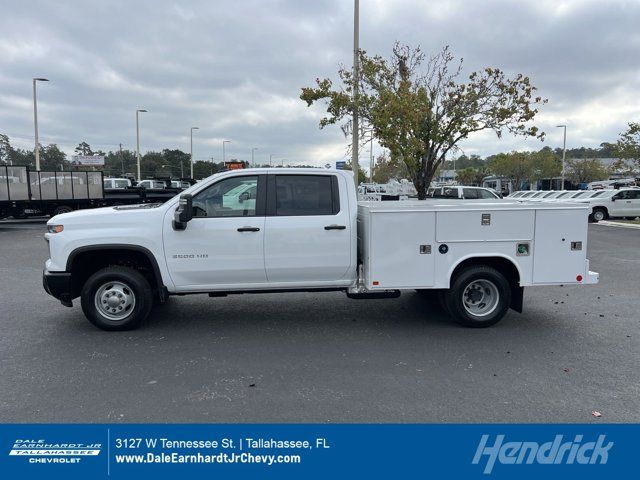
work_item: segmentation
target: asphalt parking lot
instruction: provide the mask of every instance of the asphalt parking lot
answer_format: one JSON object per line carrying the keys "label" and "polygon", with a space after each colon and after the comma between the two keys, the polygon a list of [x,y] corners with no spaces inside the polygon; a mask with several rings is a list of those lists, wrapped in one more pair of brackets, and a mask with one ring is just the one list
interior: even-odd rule
{"label": "asphalt parking lot", "polygon": [[[342,293],[255,295],[209,298],[204,295],[172,298],[169,304],[155,310],[145,327],[138,331],[109,333],[98,330],[85,320],[77,301],[72,309],[63,307],[41,289],[41,269],[47,254],[42,223],[0,224],[0,422],[516,422],[640,422],[640,230],[593,225],[589,227],[589,256],[593,269],[602,274],[599,286],[530,288],[525,291],[525,314],[511,313],[494,328],[476,330],[459,327],[414,292],[392,300],[349,300]],[[601,418],[592,417],[593,410],[603,413]]]}

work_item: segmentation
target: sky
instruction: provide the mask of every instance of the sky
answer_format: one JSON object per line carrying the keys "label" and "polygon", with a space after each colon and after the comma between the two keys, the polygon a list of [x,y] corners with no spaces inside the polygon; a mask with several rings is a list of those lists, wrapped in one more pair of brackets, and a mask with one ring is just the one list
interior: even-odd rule
{"label": "sky", "polygon": [[[223,160],[222,141],[227,139],[227,158],[250,160],[253,147],[257,163],[305,164],[322,165],[347,158],[347,141],[338,125],[319,130],[318,123],[324,112],[321,105],[309,108],[299,98],[301,87],[312,86],[317,77],[336,79],[340,65],[351,66],[353,51],[353,0],[316,0],[94,1],[66,1],[0,0],[0,133],[8,134],[14,146],[33,149],[32,77],[47,77],[51,82],[38,84],[38,115],[41,144],[56,143],[70,155],[79,142],[86,141],[96,150],[136,149],[135,109],[148,109],[140,115],[141,151],[179,148],[189,152],[190,126],[200,127],[194,133],[194,159]],[[614,141],[629,121],[640,121],[640,1],[534,0],[360,0],[360,46],[369,53],[388,56],[395,40],[435,53],[448,44],[455,55],[464,59],[464,75],[488,66],[500,68],[511,75],[523,72],[549,101],[541,110],[534,123],[548,134],[543,142],[480,131],[460,144],[463,153],[485,156],[502,151],[562,147],[562,130],[555,125],[567,123],[567,147],[597,146],[604,141]],[[368,164],[368,147],[361,150],[361,163]],[[373,145],[374,156],[381,152],[380,146]]]}

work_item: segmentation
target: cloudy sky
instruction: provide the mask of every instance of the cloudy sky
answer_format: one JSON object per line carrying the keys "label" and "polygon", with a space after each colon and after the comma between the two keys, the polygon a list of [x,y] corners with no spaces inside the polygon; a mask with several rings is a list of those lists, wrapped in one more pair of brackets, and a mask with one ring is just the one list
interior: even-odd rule
{"label": "cloudy sky", "polygon": [[[346,142],[339,126],[318,130],[321,108],[308,108],[298,97],[302,86],[310,86],[316,77],[335,77],[339,64],[352,64],[353,0],[320,0],[90,1],[64,1],[2,0],[0,22],[0,132],[8,134],[16,146],[33,148],[32,77],[49,77],[51,83],[38,85],[40,143],[57,143],[69,154],[82,139],[99,149],[135,148],[135,109],[144,108],[150,112],[141,115],[141,150],[179,148],[188,152],[190,126],[201,127],[194,135],[194,158],[222,160],[222,139],[229,139],[228,158],[250,159],[251,147],[257,147],[256,161],[267,162],[270,154],[279,162],[323,164],[344,158]],[[568,146],[595,146],[615,139],[628,121],[640,119],[640,1],[536,0],[361,0],[361,47],[371,53],[388,54],[395,39],[434,53],[447,44],[465,63],[465,73],[488,65],[529,75],[541,94],[550,99],[535,122],[548,134],[544,145],[561,146],[562,138],[558,123],[568,123]],[[512,149],[539,149],[540,142],[480,133],[461,144],[465,153],[485,155]]]}

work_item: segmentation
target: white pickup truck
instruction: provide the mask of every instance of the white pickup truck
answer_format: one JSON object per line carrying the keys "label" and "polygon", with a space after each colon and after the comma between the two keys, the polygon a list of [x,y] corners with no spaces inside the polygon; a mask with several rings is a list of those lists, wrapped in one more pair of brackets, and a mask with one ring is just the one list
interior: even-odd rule
{"label": "white pickup truck", "polygon": [[48,221],[46,237],[50,253],[43,274],[44,289],[68,307],[78,296],[87,319],[104,330],[122,330],[137,327],[149,314],[154,303],[162,303],[171,295],[206,293],[213,297],[244,293],[342,290],[351,298],[397,297],[402,290],[435,291],[445,311],[462,324],[478,328],[493,325],[511,308],[522,312],[524,286],[598,283],[598,274],[590,270],[586,256],[588,207],[578,204],[536,204],[435,199],[420,201],[357,203],[352,172],[287,168],[237,170],[215,174],[161,205],[121,206],[78,211],[53,217]]}

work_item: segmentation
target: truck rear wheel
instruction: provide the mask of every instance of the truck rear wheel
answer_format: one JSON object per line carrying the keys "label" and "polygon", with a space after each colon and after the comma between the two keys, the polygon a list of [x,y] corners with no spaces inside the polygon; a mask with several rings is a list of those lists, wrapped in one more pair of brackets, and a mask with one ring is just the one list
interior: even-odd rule
{"label": "truck rear wheel", "polygon": [[131,268],[115,266],[104,268],[91,275],[82,288],[81,297],[81,303],[84,314],[90,322],[100,329],[113,331],[118,330],[128,330],[137,328],[148,315],[153,305],[153,295],[152,290],[148,282],[141,273]]}
{"label": "truck rear wheel", "polygon": [[59,205],[53,212],[53,216],[55,216],[60,214],[69,213],[73,211],[73,208],[69,206],[65,205]]}
{"label": "truck rear wheel", "polygon": [[465,326],[479,328],[492,326],[502,319],[509,309],[511,294],[510,286],[505,276],[496,269],[486,266],[476,266],[465,269],[454,278],[450,289],[445,295],[445,301],[448,311],[457,322]]}

